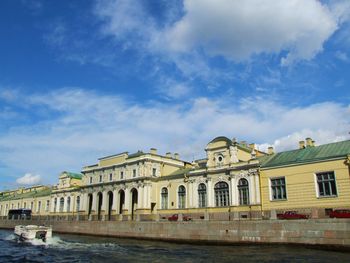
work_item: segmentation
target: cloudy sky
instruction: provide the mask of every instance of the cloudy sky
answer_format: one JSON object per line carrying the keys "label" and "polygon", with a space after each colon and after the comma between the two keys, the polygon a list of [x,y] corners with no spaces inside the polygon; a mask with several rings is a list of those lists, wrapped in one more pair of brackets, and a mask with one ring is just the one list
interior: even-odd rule
{"label": "cloudy sky", "polygon": [[204,157],[206,144],[217,135],[257,143],[262,150],[271,145],[279,151],[296,148],[299,140],[311,137],[319,144],[350,139],[350,1],[287,0],[171,0],[79,0],[67,1],[45,0],[1,0],[0,8],[0,190],[39,183],[55,184],[61,171],[79,172],[83,166],[93,164],[101,157],[125,151],[149,150],[153,146],[162,154],[166,152],[177,152],[187,161]]}

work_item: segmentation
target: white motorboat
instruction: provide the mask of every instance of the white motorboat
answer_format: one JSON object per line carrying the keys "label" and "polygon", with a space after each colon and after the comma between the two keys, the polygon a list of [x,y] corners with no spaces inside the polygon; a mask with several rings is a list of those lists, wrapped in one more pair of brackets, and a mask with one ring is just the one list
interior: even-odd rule
{"label": "white motorboat", "polygon": [[22,241],[29,240],[40,239],[45,242],[47,238],[51,238],[52,236],[52,227],[41,226],[33,225],[26,225],[28,226],[22,225],[17,225],[14,230],[14,234]]}

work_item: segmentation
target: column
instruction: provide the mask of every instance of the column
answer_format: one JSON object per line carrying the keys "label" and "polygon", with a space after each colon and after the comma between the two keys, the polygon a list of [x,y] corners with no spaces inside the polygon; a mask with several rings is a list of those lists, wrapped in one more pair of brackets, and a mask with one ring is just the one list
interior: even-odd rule
{"label": "column", "polygon": [[208,200],[208,207],[213,207],[214,205],[214,191],[212,183],[211,178],[208,178],[207,186]]}
{"label": "column", "polygon": [[108,209],[108,203],[109,199],[108,198],[107,191],[103,191],[102,194],[102,205],[101,210],[104,210],[106,212]]}
{"label": "column", "polygon": [[93,196],[92,207],[92,211],[96,212],[97,210],[97,193],[95,192],[91,195]]}
{"label": "column", "polygon": [[126,188],[125,190],[124,188],[125,198],[124,210],[126,210],[126,213],[130,213],[128,212],[131,211],[130,197],[130,193],[129,189]]}
{"label": "column", "polygon": [[249,185],[249,203],[252,204],[256,204],[256,188],[255,175],[252,175],[252,173],[249,177],[249,181],[248,179]]}
{"label": "column", "polygon": [[67,198],[69,197],[65,196],[64,197],[64,201],[63,212],[67,212]]}
{"label": "column", "polygon": [[113,201],[112,210],[117,211],[118,213],[119,207],[119,197],[118,190],[114,190],[113,193]]}
{"label": "column", "polygon": [[258,172],[254,177],[255,181],[255,185],[256,193],[257,193],[256,196],[256,202],[257,204],[261,204],[260,188],[260,182],[259,178],[260,176]]}
{"label": "column", "polygon": [[140,209],[144,208],[143,204],[144,196],[143,197],[144,193],[144,185],[140,186],[137,189],[138,192],[137,209],[142,208]]}
{"label": "column", "polygon": [[235,177],[232,177],[230,183],[231,192],[230,199],[230,205],[233,206],[237,206],[238,204],[238,200],[237,196],[238,196],[237,190],[236,179]]}

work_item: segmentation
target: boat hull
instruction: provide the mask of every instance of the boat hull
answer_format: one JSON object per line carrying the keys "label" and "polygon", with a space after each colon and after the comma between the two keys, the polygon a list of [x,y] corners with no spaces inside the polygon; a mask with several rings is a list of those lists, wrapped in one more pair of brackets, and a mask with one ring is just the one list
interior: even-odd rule
{"label": "boat hull", "polygon": [[26,225],[28,226],[21,225],[17,225],[19,226],[15,226],[14,234],[22,241],[28,240],[41,239],[41,240],[46,241],[47,238],[51,238],[52,236],[52,228],[50,227],[31,225]]}

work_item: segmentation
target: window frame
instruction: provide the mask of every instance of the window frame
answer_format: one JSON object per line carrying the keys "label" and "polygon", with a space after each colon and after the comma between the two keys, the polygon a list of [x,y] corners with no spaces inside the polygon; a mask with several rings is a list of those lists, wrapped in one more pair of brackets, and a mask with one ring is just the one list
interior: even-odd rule
{"label": "window frame", "polygon": [[[318,198],[333,198],[338,197],[338,188],[337,184],[336,175],[335,171],[318,171],[320,172],[315,172],[314,175],[315,182],[316,196]],[[319,186],[318,175],[324,175],[326,174],[333,174],[333,180],[332,180],[334,183],[335,194],[323,195],[321,195],[320,187]],[[329,185],[330,183],[329,179],[325,181],[328,182]],[[332,192],[332,188],[330,185],[330,192]],[[326,190],[325,191],[326,193]]]}
{"label": "window frame", "polygon": [[[184,185],[180,185],[178,188],[177,192],[178,202],[178,209],[185,209],[186,207],[186,199],[187,191],[185,186]],[[183,187],[184,191],[181,191],[180,193],[180,188]]]}
{"label": "window frame", "polygon": [[[269,185],[270,197],[270,201],[276,202],[277,201],[287,201],[288,199],[287,185],[287,181],[285,176],[279,176],[277,177],[270,177],[269,180]],[[274,198],[274,194],[273,187],[282,187],[280,186],[284,186],[284,190],[285,196],[284,198]],[[282,179],[284,180],[284,185],[274,185],[273,186],[272,181],[277,180],[279,180]]]}
{"label": "window frame", "polygon": [[[214,195],[215,207],[229,207],[230,205],[230,184],[225,181],[218,181],[214,186]],[[220,183],[221,185],[226,184],[227,187],[219,187]]]}
{"label": "window frame", "polygon": [[[207,194],[207,187],[205,183],[200,183],[197,188],[198,200],[198,206],[199,208],[203,208],[207,207],[208,202],[207,199],[208,199]],[[200,188],[201,185],[205,186],[202,188]]]}

